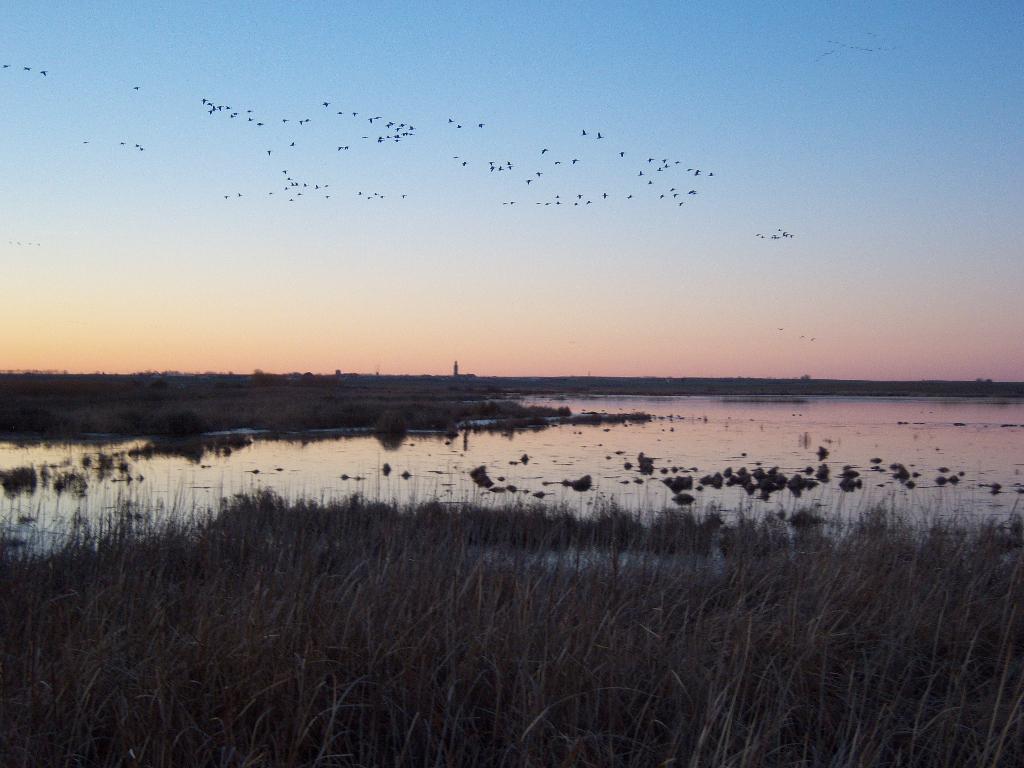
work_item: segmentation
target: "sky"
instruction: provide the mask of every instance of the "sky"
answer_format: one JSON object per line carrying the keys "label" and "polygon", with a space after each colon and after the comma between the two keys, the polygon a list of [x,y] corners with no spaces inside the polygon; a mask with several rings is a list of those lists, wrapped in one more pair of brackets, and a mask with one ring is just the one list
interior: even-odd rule
{"label": "sky", "polygon": [[[422,3],[259,2],[91,3],[7,1],[0,12],[0,103],[0,369],[130,372],[143,370],[446,373],[457,358],[463,371],[487,375],[811,376],[821,378],[1024,380],[1024,11],[1019,3]],[[414,126],[413,136],[378,143],[387,122]],[[210,115],[203,100],[231,108]],[[757,238],[782,229],[795,237]]]}

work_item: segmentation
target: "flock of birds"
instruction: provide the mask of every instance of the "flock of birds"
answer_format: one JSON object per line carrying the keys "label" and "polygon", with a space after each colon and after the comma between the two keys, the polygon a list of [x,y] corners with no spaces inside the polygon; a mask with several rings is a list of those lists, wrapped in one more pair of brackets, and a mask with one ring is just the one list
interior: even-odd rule
{"label": "flock of birds", "polygon": [[[799,334],[799,340],[803,340],[808,342],[812,342],[816,341],[817,336],[809,336],[805,334]],[[779,327],[775,330],[780,333],[785,333],[785,327]]]}
{"label": "flock of birds", "polygon": [[[385,118],[381,115],[358,110],[340,109],[332,101],[324,100],[319,106],[322,115],[340,124],[340,129],[348,131],[359,126],[359,141],[378,145],[397,143],[416,137],[416,127],[409,121]],[[301,129],[313,122],[313,117],[268,117],[252,108],[238,108],[203,97],[200,103],[210,117],[218,117],[257,129],[279,126]],[[319,196],[331,200],[330,182],[300,178],[283,168],[284,186],[266,193],[269,198],[276,195],[294,203],[301,197]],[[290,151],[302,146],[304,140],[299,130],[282,143],[264,149],[266,157],[287,156]],[[357,190],[353,196],[368,201],[381,201],[389,197],[382,192]],[[352,148],[351,138],[337,144],[334,153],[347,152]],[[245,193],[235,192],[222,195],[225,199],[246,197]],[[397,194],[389,196],[404,200],[408,194]]]}
{"label": "flock of birds", "polygon": [[[667,181],[672,172],[679,172],[682,160],[648,156],[645,164],[642,160],[628,172],[636,171],[635,186],[627,190],[610,191],[569,192],[560,191],[532,201],[537,206],[586,206],[612,199],[632,200],[646,192],[650,199],[666,200],[682,207],[687,199],[699,194],[699,190],[688,186],[666,186],[672,181]],[[543,146],[531,160],[532,166],[523,179],[527,188],[536,189],[547,186],[553,176],[573,171],[584,162],[579,156],[567,155],[556,159],[549,148]],[[518,166],[511,161],[490,160],[476,163],[490,174],[506,172],[510,175]],[[606,137],[603,132],[582,128],[579,135],[579,140],[603,141]],[[626,164],[633,162],[631,153],[618,148],[608,155]],[[685,170],[687,176],[710,178],[715,176],[714,172],[692,167]],[[465,169],[472,163],[459,155],[452,157]],[[503,205],[514,206],[521,200],[511,199],[503,201]],[[462,125],[449,117],[449,123],[460,129]],[[564,183],[565,176],[561,175],[555,183]],[[478,127],[483,128],[485,124],[479,122]],[[655,174],[666,174],[662,178]],[[646,187],[656,187],[652,191]]]}
{"label": "flock of birds", "polygon": [[[556,158],[549,148],[543,146],[531,160],[514,162],[507,159],[476,159],[460,153],[451,157],[458,167],[471,171],[479,169],[486,173],[514,179],[531,192],[542,189],[549,192],[531,201],[538,206],[587,206],[613,198],[633,200],[645,193],[652,199],[669,201],[679,207],[700,193],[692,180],[690,184],[668,180],[672,172],[683,173],[694,180],[715,178],[715,172],[697,167],[688,167],[682,172],[683,160],[648,156],[627,172],[635,173],[636,185],[628,190],[553,191],[550,186],[566,184],[585,161],[581,157],[568,155]],[[417,138],[417,128],[410,119],[390,118],[376,113],[344,108],[327,99],[319,104],[319,117],[269,117],[253,108],[233,106],[203,96],[199,103],[209,117],[238,122],[242,126],[259,129],[275,126],[294,129],[283,141],[262,150],[267,157],[282,156],[303,145],[303,129],[315,120],[333,121],[339,133],[345,132],[346,138],[334,144],[333,153],[348,152],[353,146],[353,141],[376,145],[393,144]],[[330,184],[320,180],[298,179],[284,168],[285,184],[280,188],[266,192],[267,196],[279,195],[294,203],[301,197],[317,196],[330,200]],[[487,122],[462,120],[449,115],[446,125],[452,132],[468,128],[479,131],[487,128]],[[582,128],[578,139],[599,142],[606,140],[605,132]],[[353,195],[368,201],[383,200],[390,196],[383,193],[358,190]],[[631,152],[619,148],[610,155],[627,164],[633,162]],[[506,207],[521,204],[525,201],[519,196],[501,201]],[[223,195],[224,199],[237,199],[247,196],[244,192],[234,191]],[[358,140],[350,131],[358,126]],[[390,195],[403,200],[408,194]]]}
{"label": "flock of birds", "polygon": [[[19,69],[25,72],[32,73],[33,71],[33,67],[23,66]],[[12,69],[12,65],[8,64],[0,64],[0,70]],[[48,75],[48,71],[40,69],[36,72],[45,78]]]}
{"label": "flock of birds", "polygon": [[[49,70],[43,69],[39,69],[28,66],[16,66],[9,64],[0,64],[0,71],[6,70],[17,71],[28,73],[36,73],[45,77],[49,75]],[[118,144],[120,147],[140,152],[145,151],[145,147],[138,143],[125,140],[121,140]],[[93,143],[89,140],[83,140],[81,144],[86,145]],[[133,86],[132,90],[139,91],[142,86]]]}
{"label": "flock of birds", "polygon": [[[855,45],[839,41],[831,40],[826,42],[833,47],[819,55],[815,60],[817,62],[828,56],[836,54],[844,50],[862,53],[888,52],[896,49],[893,47],[874,45]],[[873,39],[877,39],[878,36],[874,33],[865,33]]]}
{"label": "flock of birds", "polygon": [[[614,144],[605,130],[582,127],[571,152],[557,151],[545,146],[537,147],[534,155],[518,160],[476,157],[462,153],[451,156],[460,169],[506,180],[501,201],[503,207],[527,204],[543,207],[591,207],[611,200],[651,202],[680,208],[699,197],[717,177],[714,171],[661,154],[640,153]],[[304,147],[311,122],[327,122],[329,132],[347,137],[331,144],[331,154],[346,153],[359,145],[380,146],[412,141],[419,135],[417,127],[410,118],[391,117],[325,99],[302,116],[284,116],[202,97],[198,103],[210,119],[219,119],[265,133],[267,140],[261,153],[267,158],[291,158],[297,147]],[[360,189],[338,190],[327,178],[314,178],[283,168],[277,183],[266,193],[237,190],[221,192],[225,201],[262,196],[294,203],[315,198],[326,200],[348,198],[375,202],[406,199],[409,194]],[[439,130],[487,132],[487,121],[449,116],[446,125],[431,126]],[[621,181],[611,184],[605,180],[598,188],[580,172],[589,165],[600,168],[606,174],[610,168]],[[49,70],[4,64],[1,69],[48,76]],[[757,233],[759,239],[782,240],[796,237],[790,231],[780,229],[770,235]],[[128,151],[145,152],[146,148],[141,142],[122,140],[116,146]],[[324,157],[315,167],[325,170],[330,167]],[[131,90],[138,93],[142,86],[134,85]],[[82,144],[94,143],[85,138]]]}

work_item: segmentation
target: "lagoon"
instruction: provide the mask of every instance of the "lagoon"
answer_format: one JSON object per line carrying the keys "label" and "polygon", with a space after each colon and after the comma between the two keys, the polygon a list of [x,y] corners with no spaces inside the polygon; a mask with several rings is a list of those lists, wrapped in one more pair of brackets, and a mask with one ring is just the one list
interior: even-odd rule
{"label": "lagoon", "polygon": [[[529,403],[570,407],[574,413],[650,413],[652,420],[590,425],[569,424],[504,432],[465,428],[455,438],[434,432],[410,433],[399,439],[314,432],[234,438],[235,447],[186,455],[150,453],[145,436],[50,442],[0,442],[0,472],[28,464],[40,475],[34,490],[5,493],[0,503],[0,521],[10,533],[57,529],[70,518],[97,517],[127,501],[148,509],[185,510],[215,507],[221,498],[268,487],[288,498],[338,499],[357,493],[369,499],[404,504],[433,500],[456,504],[506,505],[511,500],[568,506],[581,514],[610,503],[629,510],[655,510],[673,504],[674,493],[661,481],[685,474],[695,478],[694,505],[723,510],[793,511],[810,507],[829,514],[853,514],[879,502],[926,514],[977,514],[1007,516],[1024,505],[1024,403],[1006,400],[812,397],[594,397],[530,398]],[[746,493],[741,486],[701,487],[700,477],[729,469],[773,468],[789,476],[823,464],[830,466],[832,480],[797,495],[784,489],[766,499]],[[858,473],[861,487],[847,493],[835,481],[847,467]],[[481,489],[468,475],[477,466],[485,466],[495,486]],[[902,463],[914,476],[913,488],[893,477],[889,464]],[[591,488],[581,493],[562,482],[591,475]],[[655,460],[653,473],[640,473],[637,458],[640,453]],[[819,448],[829,455],[819,462]]]}

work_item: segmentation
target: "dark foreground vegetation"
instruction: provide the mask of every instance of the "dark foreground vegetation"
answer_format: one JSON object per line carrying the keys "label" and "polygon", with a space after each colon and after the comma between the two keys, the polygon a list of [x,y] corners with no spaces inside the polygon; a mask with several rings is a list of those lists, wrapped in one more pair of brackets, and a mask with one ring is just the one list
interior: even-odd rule
{"label": "dark foreground vegetation", "polygon": [[396,435],[410,429],[448,430],[463,421],[494,420],[507,427],[540,426],[550,418],[567,416],[567,409],[525,407],[520,398],[568,395],[707,395],[742,398],[832,396],[855,396],[1024,398],[1024,383],[980,381],[964,382],[884,382],[795,379],[701,379],[691,378],[535,377],[359,376],[276,375],[257,373],[253,375],[94,375],[0,374],[0,434],[72,437],[90,433],[184,437],[210,431],[249,428],[279,432],[318,429],[367,429]]}
{"label": "dark foreground vegetation", "polygon": [[939,523],[920,528],[879,510],[840,528],[806,512],[787,520],[772,517],[724,521],[716,515],[674,511],[643,517],[608,510],[590,519],[524,507],[497,511],[428,505],[404,511],[354,500],[334,505],[290,504],[269,494],[235,498],[207,516],[157,521],[128,508],[50,551],[0,542],[0,764],[6,766],[525,766],[1011,766],[1024,762],[1024,576],[1020,522]]}

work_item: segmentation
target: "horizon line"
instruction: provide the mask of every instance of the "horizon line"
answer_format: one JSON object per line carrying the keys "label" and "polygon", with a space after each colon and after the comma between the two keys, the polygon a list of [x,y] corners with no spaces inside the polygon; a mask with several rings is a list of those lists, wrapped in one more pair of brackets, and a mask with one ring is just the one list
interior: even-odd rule
{"label": "horizon line", "polygon": [[591,379],[647,380],[668,381],[713,381],[732,380],[798,382],[862,382],[884,384],[913,383],[935,383],[1024,385],[1024,380],[1003,380],[986,377],[967,379],[944,378],[888,379],[818,377],[805,374],[794,376],[725,375],[711,376],[686,376],[653,374],[633,375],[599,374],[588,373],[584,374],[479,374],[471,372],[449,373],[395,373],[347,371],[322,372],[293,370],[280,372],[269,371],[257,368],[250,372],[222,371],[184,371],[175,369],[127,371],[76,371],[52,369],[10,369],[0,370],[0,376],[96,376],[127,377],[144,376],[215,377],[249,377],[262,374],[270,376],[291,377],[309,376],[327,378],[361,377],[370,378],[403,378],[523,379]]}

